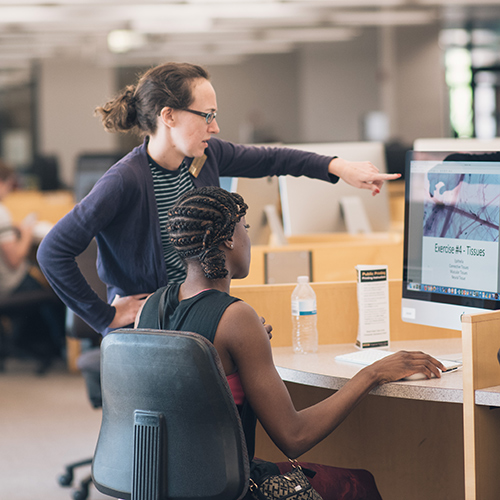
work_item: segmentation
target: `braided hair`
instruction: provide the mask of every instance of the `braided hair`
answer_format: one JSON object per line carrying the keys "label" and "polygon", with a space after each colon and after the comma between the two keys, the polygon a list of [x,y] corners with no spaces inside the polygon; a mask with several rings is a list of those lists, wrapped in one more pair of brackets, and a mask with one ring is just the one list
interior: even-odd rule
{"label": "braided hair", "polygon": [[184,261],[197,258],[206,277],[210,279],[218,279],[226,277],[228,272],[225,266],[225,253],[219,249],[219,245],[233,236],[236,225],[246,213],[248,207],[241,196],[236,193],[230,193],[219,187],[211,186],[191,190],[180,197],[174,206],[168,211],[166,228],[169,234],[171,243]]}

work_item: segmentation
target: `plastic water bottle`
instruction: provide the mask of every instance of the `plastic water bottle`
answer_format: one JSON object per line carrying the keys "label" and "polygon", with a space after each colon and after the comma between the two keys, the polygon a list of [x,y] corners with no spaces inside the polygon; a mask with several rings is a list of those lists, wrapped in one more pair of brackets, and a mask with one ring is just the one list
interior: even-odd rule
{"label": "plastic water bottle", "polygon": [[292,317],[293,331],[292,335],[294,353],[313,353],[317,351],[318,345],[317,318],[316,301],[316,297],[315,293],[309,284],[309,280],[308,276],[299,276],[297,285],[292,294]]}

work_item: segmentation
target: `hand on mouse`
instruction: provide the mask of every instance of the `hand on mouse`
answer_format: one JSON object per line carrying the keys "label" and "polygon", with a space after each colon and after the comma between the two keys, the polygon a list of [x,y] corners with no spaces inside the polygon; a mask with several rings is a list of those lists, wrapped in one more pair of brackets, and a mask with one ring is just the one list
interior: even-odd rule
{"label": "hand on mouse", "polygon": [[416,352],[400,351],[392,355],[386,357],[365,368],[365,370],[372,370],[375,377],[379,385],[399,380],[417,374],[428,379],[433,376],[440,378],[441,372],[447,369],[437,360],[431,356],[422,352]]}

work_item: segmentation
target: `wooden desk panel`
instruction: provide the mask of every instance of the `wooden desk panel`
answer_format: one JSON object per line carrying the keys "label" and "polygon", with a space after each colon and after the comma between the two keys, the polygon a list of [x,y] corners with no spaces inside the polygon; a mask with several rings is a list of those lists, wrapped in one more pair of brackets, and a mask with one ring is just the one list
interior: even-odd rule
{"label": "wooden desk panel", "polygon": [[11,193],[5,198],[4,203],[9,210],[13,219],[14,223],[19,224],[29,213],[36,213],[39,221],[46,221],[54,224],[57,222],[73,208],[74,204],[73,194],[69,191],[40,192],[42,191],[15,191]]}
{"label": "wooden desk panel", "polygon": [[465,484],[467,500],[497,500],[500,495],[500,476],[498,469],[500,462],[500,409],[476,404],[476,394],[481,390],[500,385],[500,366],[497,359],[497,352],[500,347],[500,311],[473,316],[468,315],[463,318],[464,386],[464,424]]}
{"label": "wooden desk panel", "polygon": [[[316,293],[317,299],[319,344],[330,344],[355,343],[357,335],[358,317],[356,282],[343,282],[341,283],[313,283],[312,286]],[[237,282],[233,282],[231,293],[248,303],[273,326],[273,347],[290,346],[292,341],[291,336],[292,327],[291,316],[291,294],[296,284],[273,285],[238,286]],[[460,337],[460,331],[437,328],[428,328],[414,324],[404,323],[401,318],[401,296],[402,284],[400,280],[389,280],[389,287],[391,340],[411,340],[441,338],[455,338]]]}
{"label": "wooden desk panel", "polygon": [[403,240],[400,233],[376,233],[369,235],[349,235],[345,233],[319,235],[307,235],[307,237],[294,237],[287,246],[274,246],[256,245],[252,246],[252,257],[249,274],[246,278],[239,282],[243,285],[265,284],[265,254],[269,252],[283,252],[310,251],[312,256],[313,280],[317,282],[328,281],[347,281],[356,279],[355,266],[359,264],[377,264],[389,266],[389,276],[394,279],[402,279]]}
{"label": "wooden desk panel", "polygon": [[[448,499],[459,500],[464,498],[463,436],[462,405],[382,397],[370,395],[362,401],[333,433],[307,453],[300,457],[301,460],[341,467],[367,469],[374,475],[383,500],[439,500]],[[291,383],[286,383],[295,405],[299,408],[309,406],[330,395],[333,391]],[[284,461],[284,457],[260,426],[257,427],[256,456],[273,461]]]}

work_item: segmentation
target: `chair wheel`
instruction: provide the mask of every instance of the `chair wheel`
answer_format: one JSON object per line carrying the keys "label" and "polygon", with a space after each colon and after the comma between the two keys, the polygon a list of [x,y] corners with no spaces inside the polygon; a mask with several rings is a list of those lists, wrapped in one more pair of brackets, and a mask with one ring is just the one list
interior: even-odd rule
{"label": "chair wheel", "polygon": [[58,477],[58,482],[61,486],[65,487],[70,486],[73,480],[73,475],[72,471],[67,471],[66,473],[62,474]]}
{"label": "chair wheel", "polygon": [[72,495],[73,500],[86,500],[88,497],[89,491],[88,486],[82,486],[80,490],[75,490]]}

